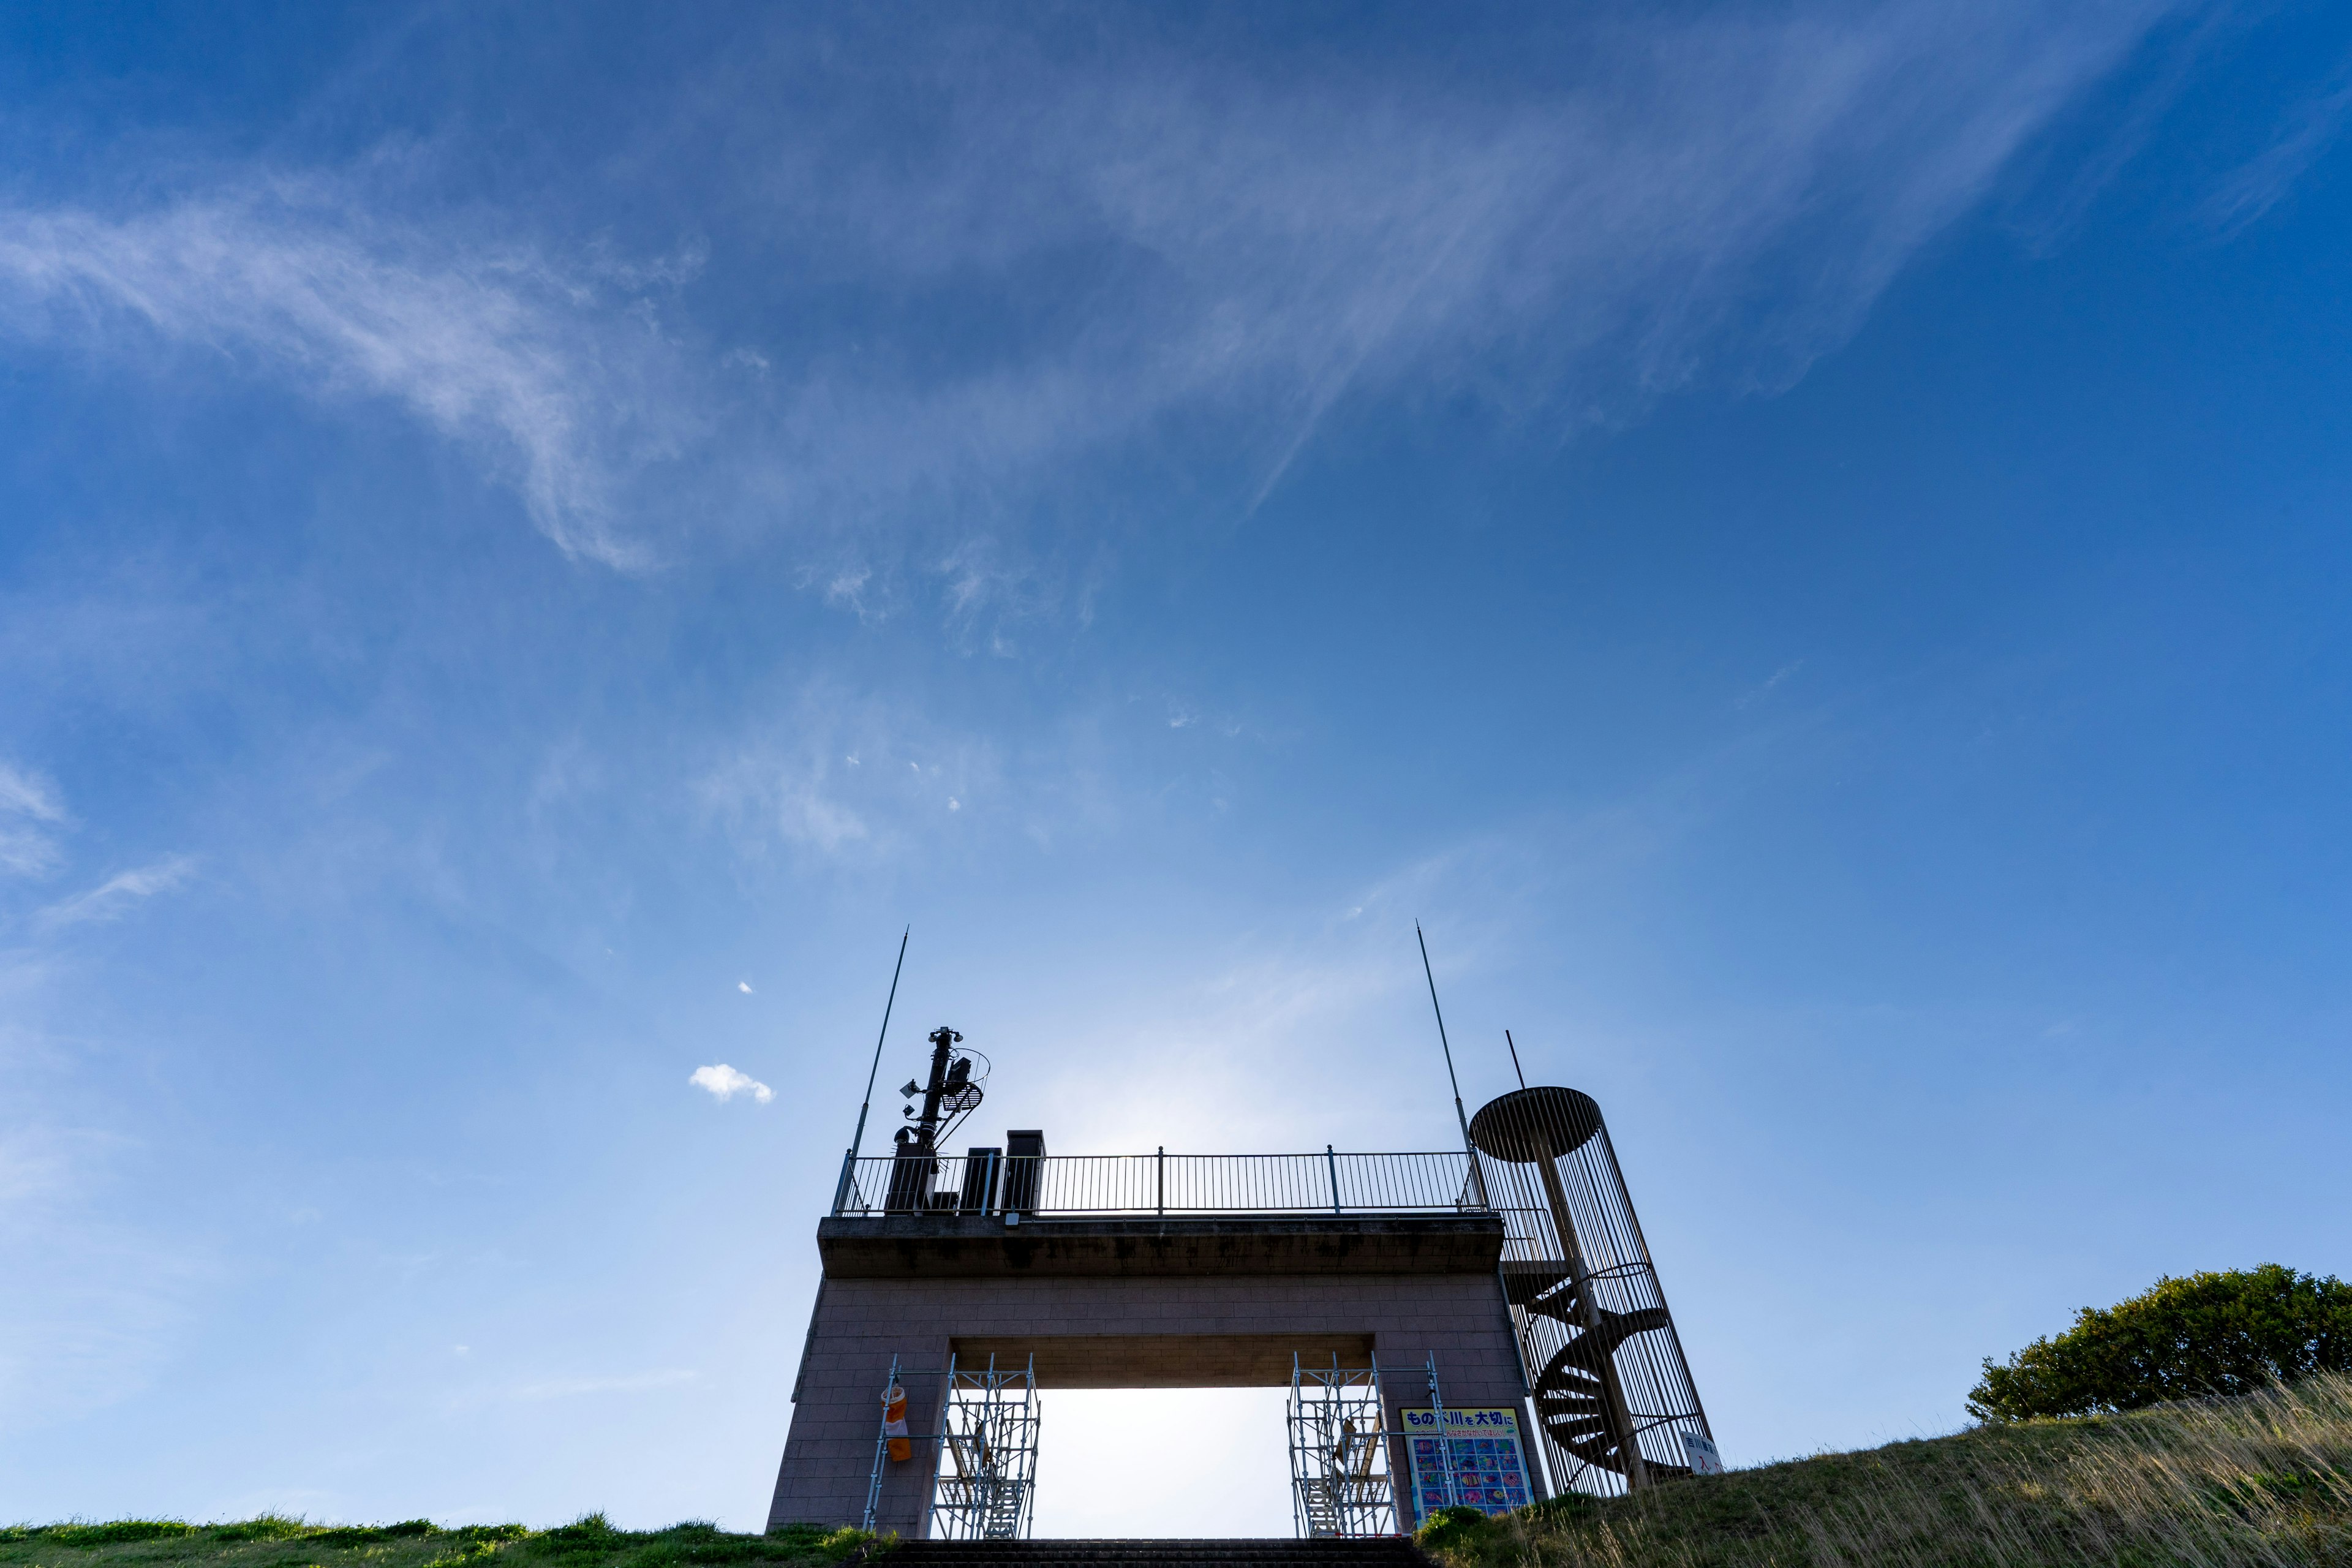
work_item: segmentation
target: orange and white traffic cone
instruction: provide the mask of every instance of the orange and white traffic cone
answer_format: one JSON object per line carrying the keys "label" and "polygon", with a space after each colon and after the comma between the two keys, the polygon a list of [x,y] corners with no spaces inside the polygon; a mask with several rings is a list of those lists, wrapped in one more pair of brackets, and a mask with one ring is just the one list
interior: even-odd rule
{"label": "orange and white traffic cone", "polygon": [[910,1458],[911,1448],[906,1418],[907,1394],[903,1387],[894,1384],[886,1391],[883,1431],[886,1436],[887,1457],[894,1461],[904,1461]]}

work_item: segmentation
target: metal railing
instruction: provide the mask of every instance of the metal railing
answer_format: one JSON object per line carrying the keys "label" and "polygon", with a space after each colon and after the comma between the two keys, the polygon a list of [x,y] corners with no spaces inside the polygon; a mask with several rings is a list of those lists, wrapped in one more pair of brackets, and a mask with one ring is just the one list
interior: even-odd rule
{"label": "metal railing", "polygon": [[920,1159],[864,1158],[849,1162],[834,1213],[841,1217],[904,1215],[1115,1215],[1444,1213],[1484,1211],[1470,1186],[1466,1156],[1461,1152],[1370,1153],[1327,1150],[1320,1152],[1258,1155],[1167,1154],[1007,1157],[1000,1153]]}

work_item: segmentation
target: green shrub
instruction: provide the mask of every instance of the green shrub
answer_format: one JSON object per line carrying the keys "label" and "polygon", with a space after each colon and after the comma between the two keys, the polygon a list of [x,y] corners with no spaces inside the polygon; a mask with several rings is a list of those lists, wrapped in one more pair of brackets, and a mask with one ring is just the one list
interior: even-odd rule
{"label": "green shrub", "polygon": [[1415,1542],[1426,1552],[1475,1555],[1496,1527],[1496,1522],[1482,1509],[1466,1505],[1454,1505],[1435,1510],[1414,1532]]}
{"label": "green shrub", "polygon": [[764,1532],[767,1541],[790,1547],[813,1549],[833,1533],[826,1525],[797,1522],[772,1526]]}
{"label": "green shrub", "polygon": [[597,1511],[544,1531],[512,1523],[439,1528],[425,1519],[375,1525],[331,1525],[275,1514],[203,1528],[169,1521],[0,1526],[0,1568],[153,1568],[160,1554],[180,1561],[191,1557],[188,1548],[156,1550],[140,1543],[173,1537],[190,1537],[205,1568],[821,1568],[856,1556],[872,1557],[897,1545],[896,1537],[827,1526],[793,1524],[766,1533],[732,1533],[706,1520],[686,1520],[656,1531],[625,1531]]}
{"label": "green shrub", "polygon": [[2110,1413],[2188,1398],[2233,1395],[2317,1373],[2352,1371],[2352,1287],[2336,1279],[2300,1275],[2276,1264],[2248,1271],[2211,1272],[2160,1280],[2151,1289],[2107,1310],[2083,1309],[2065,1333],[2038,1340],[1999,1365],[1988,1358],[1966,1407],[1978,1420],[1990,1422]]}
{"label": "green shrub", "polygon": [[614,1533],[608,1518],[602,1510],[583,1514],[570,1524],[554,1527],[543,1532],[543,1538],[551,1541],[590,1542],[600,1542]]}
{"label": "green shrub", "polygon": [[[458,1551],[436,1557],[425,1564],[423,1568],[467,1568],[486,1562],[497,1554],[501,1542],[509,1537],[499,1532],[468,1531],[460,1537],[467,1542]],[[527,1531],[517,1530],[517,1535],[528,1534]]]}
{"label": "green shrub", "polygon": [[377,1526],[326,1527],[306,1527],[300,1535],[305,1541],[327,1546],[348,1548],[376,1544],[388,1541],[410,1538],[434,1533],[437,1528],[430,1521],[420,1519]]}
{"label": "green shrub", "polygon": [[1570,1491],[1536,1502],[1518,1511],[1517,1517],[1532,1527],[1567,1524],[1589,1521],[1598,1516],[1601,1507],[1600,1500],[1587,1493]]}
{"label": "green shrub", "polygon": [[852,1527],[829,1528],[823,1525],[794,1523],[772,1527],[761,1538],[772,1550],[781,1549],[782,1555],[814,1555],[826,1562],[837,1562],[866,1547],[869,1558],[894,1549],[898,1542],[895,1532],[878,1534]]}
{"label": "green shrub", "polygon": [[213,1527],[211,1533],[215,1541],[226,1542],[300,1539],[311,1533],[312,1528],[302,1520],[265,1513],[251,1520]]}
{"label": "green shrub", "polygon": [[69,1523],[51,1527],[45,1532],[48,1539],[58,1543],[79,1547],[92,1547],[148,1542],[194,1533],[195,1527],[183,1521],[168,1520],[124,1520],[100,1523]]}
{"label": "green shrub", "polygon": [[846,1526],[826,1532],[816,1544],[818,1552],[828,1562],[838,1562],[864,1547],[868,1557],[883,1555],[897,1547],[899,1539],[894,1531],[882,1534]]}

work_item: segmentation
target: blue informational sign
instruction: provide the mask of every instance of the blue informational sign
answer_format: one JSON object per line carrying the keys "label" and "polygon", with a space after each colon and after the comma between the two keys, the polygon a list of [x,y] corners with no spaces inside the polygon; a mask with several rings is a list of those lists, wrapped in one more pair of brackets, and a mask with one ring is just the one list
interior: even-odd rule
{"label": "blue informational sign", "polygon": [[1443,1431],[1436,1415],[1429,1408],[1402,1410],[1411,1468],[1413,1523],[1416,1527],[1438,1509],[1453,1505],[1475,1507],[1494,1515],[1526,1507],[1532,1500],[1517,1411],[1511,1407],[1444,1410]]}

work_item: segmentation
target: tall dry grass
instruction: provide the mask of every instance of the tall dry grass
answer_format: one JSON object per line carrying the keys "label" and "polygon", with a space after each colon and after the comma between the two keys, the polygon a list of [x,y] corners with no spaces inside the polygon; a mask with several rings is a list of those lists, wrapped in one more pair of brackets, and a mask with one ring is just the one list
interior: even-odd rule
{"label": "tall dry grass", "polygon": [[1512,1521],[1458,1554],[1491,1568],[2352,1568],[2352,1378],[2325,1375],[2227,1401],[2168,1406],[2113,1417],[1971,1429],[1953,1436],[1680,1482],[1644,1496]]}

